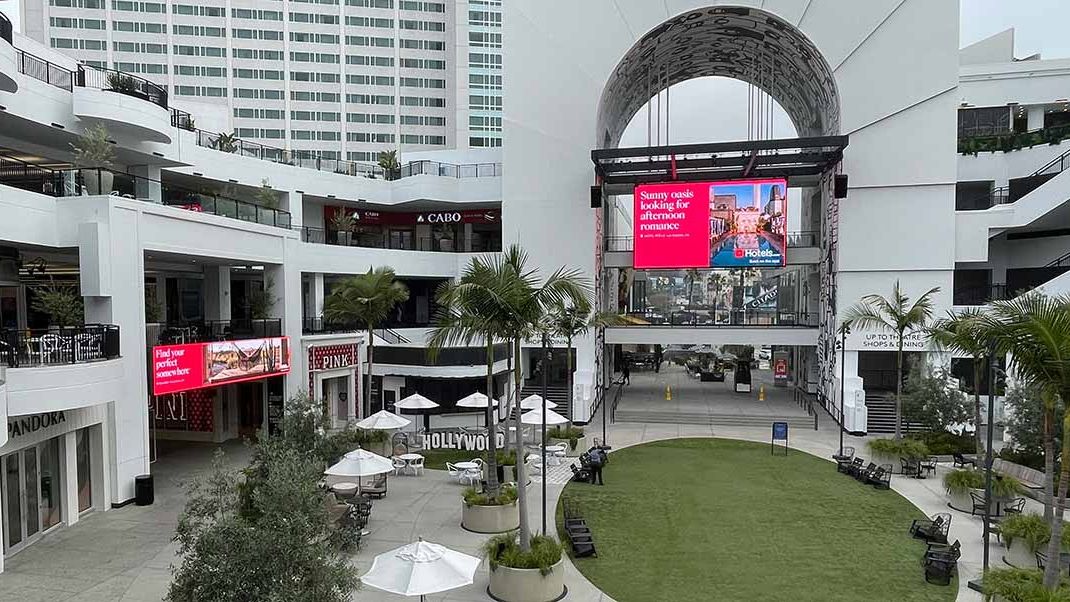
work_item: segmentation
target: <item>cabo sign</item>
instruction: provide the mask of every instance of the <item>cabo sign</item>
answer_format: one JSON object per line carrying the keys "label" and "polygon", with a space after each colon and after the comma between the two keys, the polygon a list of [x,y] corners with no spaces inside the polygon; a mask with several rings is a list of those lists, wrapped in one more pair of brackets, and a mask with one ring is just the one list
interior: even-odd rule
{"label": "cabo sign", "polygon": [[[438,432],[426,433],[423,438],[423,450],[444,449],[453,449],[479,451],[486,451],[488,447],[488,434],[472,434],[459,431]],[[505,447],[505,434],[497,431],[496,436],[498,450]]]}

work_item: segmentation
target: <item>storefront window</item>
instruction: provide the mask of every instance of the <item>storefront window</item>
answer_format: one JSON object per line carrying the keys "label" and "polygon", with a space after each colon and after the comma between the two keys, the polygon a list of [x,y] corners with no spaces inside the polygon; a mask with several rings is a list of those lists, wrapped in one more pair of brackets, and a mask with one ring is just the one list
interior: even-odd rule
{"label": "storefront window", "polygon": [[78,507],[79,513],[92,508],[92,492],[90,439],[89,428],[84,428],[76,431],[76,443],[78,494]]}
{"label": "storefront window", "polygon": [[21,531],[21,505],[20,484],[19,455],[15,453],[4,458],[4,467],[5,477],[4,496],[6,500],[6,513],[4,527],[4,531],[7,537],[7,547],[12,547],[22,542]]}
{"label": "storefront window", "polygon": [[40,488],[42,515],[42,528],[47,529],[59,523],[61,519],[62,495],[60,488],[60,479],[61,469],[58,438],[54,438],[40,444]]}

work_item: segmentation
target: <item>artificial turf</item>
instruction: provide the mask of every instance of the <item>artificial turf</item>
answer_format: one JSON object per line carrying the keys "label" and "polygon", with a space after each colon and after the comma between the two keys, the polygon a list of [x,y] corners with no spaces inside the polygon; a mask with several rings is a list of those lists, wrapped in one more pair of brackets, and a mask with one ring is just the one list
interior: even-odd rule
{"label": "artificial turf", "polygon": [[876,490],[837,472],[833,463],[791,449],[786,457],[770,455],[770,445],[722,439],[677,439],[631,447],[612,453],[604,472],[606,486],[568,483],[558,508],[559,526],[565,502],[579,510],[593,532],[599,557],[574,559],[576,566],[595,585],[619,602],[736,600],[743,601],[949,601],[955,599],[958,587],[926,584],[920,560],[926,546],[906,533],[912,520],[925,516],[896,492]]}

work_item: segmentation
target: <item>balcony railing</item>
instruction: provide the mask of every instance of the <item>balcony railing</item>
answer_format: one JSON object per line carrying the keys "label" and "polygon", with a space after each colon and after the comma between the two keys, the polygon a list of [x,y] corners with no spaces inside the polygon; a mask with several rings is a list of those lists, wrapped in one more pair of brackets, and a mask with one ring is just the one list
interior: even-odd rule
{"label": "balcony railing", "polygon": [[72,71],[31,54],[18,49],[16,59],[19,72],[35,79],[68,91],[73,91],[74,75]]}
{"label": "balcony railing", "polygon": [[[819,246],[820,238],[820,232],[814,231],[787,232],[787,248],[815,247]],[[605,250],[609,252],[630,252],[634,250],[634,241],[632,236],[607,236],[605,242]]]}
{"label": "balcony railing", "polygon": [[148,101],[164,109],[168,109],[168,94],[166,88],[156,84],[146,79],[117,70],[87,65],[79,65],[77,72],[76,83],[79,87],[91,88],[118,93]]}
{"label": "balcony railing", "polygon": [[[0,184],[11,186],[56,197],[83,196],[87,194],[112,194],[133,199],[147,200],[142,193],[139,197],[139,188],[143,191],[159,187],[163,204],[259,224],[289,229],[291,225],[291,214],[285,211],[226,197],[210,192],[198,191],[126,173],[100,168],[82,168],[63,170],[54,170],[23,162],[13,158],[0,155]],[[111,182],[110,190],[104,183],[110,176]]]}
{"label": "balcony railing", "polygon": [[958,306],[980,306],[992,301],[1001,300],[1006,300],[1011,298],[1010,292],[1006,284],[989,284],[991,285],[971,287],[959,289],[953,291],[953,305]]}
{"label": "balcony railing", "polygon": [[446,177],[467,178],[501,176],[502,168],[500,163],[464,164],[460,165],[429,161],[414,161],[401,166],[395,170],[388,171],[378,165],[338,159],[312,151],[280,148],[249,141],[227,134],[214,133],[198,129],[196,141],[199,146],[258,159],[338,174],[376,179],[396,179],[419,175],[434,175]]}
{"label": "balcony railing", "polygon": [[[305,317],[303,321],[303,333],[308,335],[362,332],[367,329],[359,322],[343,322],[326,320],[322,317]],[[392,344],[406,344],[412,342],[406,337],[390,328],[379,328],[374,330],[375,335]]]}
{"label": "balcony railing", "polygon": [[91,324],[77,327],[34,330],[0,329],[0,356],[9,368],[76,364],[120,358],[119,327],[115,325]]}
{"label": "balcony railing", "polygon": [[171,108],[171,126],[189,131],[196,131],[194,121],[190,113],[176,108]]}
{"label": "balcony railing", "polygon": [[722,309],[713,313],[685,311],[662,313],[657,311],[628,313],[629,321],[623,326],[630,327],[648,327],[652,326],[665,327],[685,326],[690,327],[720,327],[724,328],[743,327],[797,327],[812,328],[818,325],[818,313],[781,311],[758,309],[740,309]]}
{"label": "balcony railing", "polygon": [[2,12],[0,12],[0,39],[4,40],[9,44],[13,44],[13,25],[9,18]]}
{"label": "balcony railing", "polygon": [[154,323],[146,325],[147,344],[150,346],[233,340],[256,339],[282,336],[282,319],[250,319],[210,320],[175,322],[164,324]]}
{"label": "balcony railing", "polygon": [[356,234],[306,226],[302,228],[302,240],[309,243],[368,248],[441,252],[468,252],[477,253],[501,251],[501,239],[478,240],[473,239],[470,251],[466,251],[462,242],[452,239],[443,239],[431,237],[415,237],[402,242],[392,241],[382,234]]}

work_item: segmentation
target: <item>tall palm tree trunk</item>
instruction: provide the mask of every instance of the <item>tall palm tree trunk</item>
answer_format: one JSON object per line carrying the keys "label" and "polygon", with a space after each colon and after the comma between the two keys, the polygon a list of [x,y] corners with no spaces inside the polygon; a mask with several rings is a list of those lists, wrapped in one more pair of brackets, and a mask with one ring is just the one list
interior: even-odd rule
{"label": "tall palm tree trunk", "polygon": [[903,338],[904,334],[900,331],[898,339],[897,354],[896,400],[895,417],[895,428],[894,439],[899,440],[902,436],[902,410],[901,399],[902,387],[903,365]]}
{"label": "tall palm tree trunk", "polygon": [[[975,417],[975,444],[977,456],[979,460],[984,452],[984,445],[982,442],[981,428],[982,416],[980,389],[979,389],[982,376],[982,360],[979,358],[974,358],[973,364],[974,372],[974,401]],[[991,382],[989,386],[994,386]]]}
{"label": "tall palm tree trunk", "polygon": [[[525,457],[523,446],[520,400],[522,385],[522,370],[520,357],[521,349],[521,339],[517,336],[514,340],[514,352],[516,359],[514,376],[515,392],[513,403],[515,431],[516,435],[516,462],[519,520],[519,542],[522,551],[529,551],[531,536],[528,515],[527,482]],[[545,478],[545,467],[543,467],[543,478]]]}
{"label": "tall palm tree trunk", "polygon": [[365,404],[365,417],[371,413],[372,395],[372,380],[374,341],[374,332],[369,324],[368,333],[368,365],[366,389]]}
{"label": "tall palm tree trunk", "polygon": [[571,334],[567,338],[566,354],[567,358],[567,371],[566,384],[568,389],[567,398],[568,405],[567,412],[567,417],[571,420],[574,411],[573,404],[574,391],[573,361],[572,354],[573,346],[572,344],[573,340]]}
{"label": "tall palm tree trunk", "polygon": [[[1070,483],[1070,457],[1070,438],[1065,435],[1070,432],[1070,410],[1063,417],[1062,459],[1057,489],[1058,495],[1055,501],[1054,516],[1051,522],[1051,535],[1048,543],[1047,558],[1056,559],[1060,557],[1062,539],[1063,519],[1068,487]],[[1047,589],[1052,590],[1059,584],[1062,562],[1049,561],[1046,565],[1044,575],[1044,584]],[[1065,400],[1070,391],[1063,391],[1062,395]]]}
{"label": "tall palm tree trunk", "polygon": [[1044,492],[1045,518],[1050,524],[1054,515],[1054,431],[1054,413],[1045,400],[1045,405],[1043,409],[1043,437],[1045,472]]}
{"label": "tall palm tree trunk", "polygon": [[[497,474],[497,458],[496,454],[497,448],[497,416],[493,404],[488,401],[487,410],[487,457],[486,461],[487,473],[484,477],[486,481],[487,496],[496,497],[500,491],[500,485]],[[486,359],[487,367],[486,384],[488,400],[493,398],[493,376],[494,354],[493,337],[489,332],[486,337]]]}

